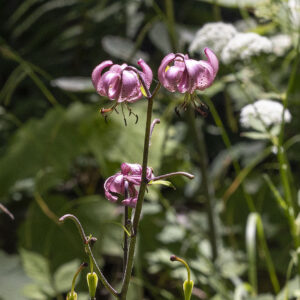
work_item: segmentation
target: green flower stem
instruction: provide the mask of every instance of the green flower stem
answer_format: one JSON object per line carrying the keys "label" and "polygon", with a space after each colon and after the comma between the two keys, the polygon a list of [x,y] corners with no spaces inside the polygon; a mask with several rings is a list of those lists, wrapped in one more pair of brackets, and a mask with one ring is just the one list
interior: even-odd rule
{"label": "green flower stem", "polygon": [[167,27],[169,32],[169,35],[173,51],[176,52],[177,52],[178,47],[177,42],[176,31],[175,24],[174,11],[174,7],[173,0],[165,0],[166,16]]}
{"label": "green flower stem", "polygon": [[189,123],[195,139],[196,145],[198,152],[198,156],[200,163],[199,167],[201,171],[202,177],[202,183],[206,200],[206,205],[208,221],[209,225],[210,233],[209,237],[212,250],[212,256],[214,262],[218,257],[217,240],[216,228],[214,218],[214,206],[213,201],[214,195],[214,191],[209,179],[207,167],[208,167],[206,146],[204,138],[202,131],[202,128],[197,128],[193,108],[189,107],[190,116],[189,117]]}
{"label": "green flower stem", "polygon": [[71,214],[66,214],[59,219],[60,222],[64,222],[67,219],[71,219],[75,224],[86,247],[85,248],[88,255],[92,260],[93,263],[96,268],[97,272],[102,283],[109,292],[116,297],[118,297],[118,293],[109,283],[99,267],[97,262],[93,254],[90,246],[89,241],[85,234],[84,230],[80,222],[77,217]]}
{"label": "green flower stem", "polygon": [[[147,184],[146,172],[147,168],[148,161],[149,147],[150,135],[152,112],[153,104],[153,100],[160,87],[160,84],[158,84],[155,89],[152,95],[148,99],[148,103],[146,125],[145,131],[144,146],[143,155],[142,170],[142,174],[141,183],[134,215],[132,228],[133,234],[130,239],[128,252],[127,263],[123,277],[123,281],[121,291],[119,295],[119,299],[124,300],[126,299],[126,297],[132,272],[135,248],[137,238],[137,234],[143,202]],[[148,96],[148,89],[144,89],[146,90]]]}
{"label": "green flower stem", "polygon": [[187,271],[188,277],[188,279],[187,279],[189,283],[191,280],[191,272],[189,267],[185,260],[182,259],[174,255],[173,254],[170,258],[171,261],[177,261],[182,263],[185,267]]}
{"label": "green flower stem", "polygon": [[[209,106],[211,113],[216,124],[221,130],[221,134],[224,144],[229,152],[232,146],[232,145],[226,131],[223,123],[213,103],[210,98],[206,96],[205,99]],[[252,212],[256,211],[256,208],[253,200],[251,196],[247,193],[246,188],[244,182],[242,182],[241,187],[242,185],[242,190],[248,205],[250,211]],[[233,156],[232,158],[233,166],[235,170],[236,175],[238,175],[241,171],[239,163]]]}
{"label": "green flower stem", "polygon": [[190,179],[194,179],[194,175],[191,174],[186,172],[182,172],[178,171],[180,172],[174,172],[158,176],[155,177],[151,179],[151,181],[155,181],[171,177],[180,175],[183,176],[184,176]]}
{"label": "green flower stem", "polygon": [[84,268],[87,266],[87,263],[82,263],[77,271],[74,276],[72,282],[71,290],[71,294],[73,294],[75,290],[75,288],[76,280],[79,274],[82,270]]}
{"label": "green flower stem", "polygon": [[[129,225],[130,223],[132,211],[132,208],[125,206],[124,209],[124,227],[126,230],[126,231],[124,230],[124,246],[123,265],[123,272],[125,272],[126,264],[127,264],[128,248],[128,240],[129,236],[128,234],[130,231]],[[125,192],[125,198],[127,198],[127,196],[128,192]]]}

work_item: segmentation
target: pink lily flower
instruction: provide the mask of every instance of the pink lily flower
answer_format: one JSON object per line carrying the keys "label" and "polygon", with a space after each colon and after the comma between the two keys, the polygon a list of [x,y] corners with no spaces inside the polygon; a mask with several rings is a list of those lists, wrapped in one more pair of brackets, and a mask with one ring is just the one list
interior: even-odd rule
{"label": "pink lily flower", "polygon": [[[149,89],[153,78],[152,70],[146,63],[144,60],[140,59],[138,63],[142,70],[135,72],[131,69],[128,69],[128,65],[124,63],[121,65],[115,64],[114,65],[112,61],[108,60],[101,63],[93,70],[92,75],[92,81],[95,88],[100,95],[108,97],[111,100],[115,100],[119,103],[126,102],[133,103],[142,98],[143,94],[143,88],[140,81],[139,76],[143,79],[148,89]],[[110,67],[109,70],[103,73],[103,69]]]}
{"label": "pink lily flower", "polygon": [[204,52],[208,60],[202,60],[198,61],[189,58],[187,54],[186,55],[179,53],[176,54],[172,53],[168,54],[162,61],[158,71],[159,80],[164,87],[171,92],[179,91],[180,93],[184,93],[193,94],[196,89],[203,90],[209,87],[213,82],[217,73],[219,66],[218,60],[216,56],[212,50],[208,48],[204,48]]}
{"label": "pink lily flower", "polygon": [[[125,196],[125,188],[127,188],[127,193],[128,197],[122,201],[122,204],[126,206],[135,207],[137,202],[138,194],[136,187],[140,185],[141,183],[142,169],[142,165],[137,164],[122,163],[121,167],[121,171],[110,177],[106,180],[104,184],[105,196],[109,201],[113,202],[117,202],[118,198],[117,194]],[[147,166],[146,177],[149,181],[154,177],[152,168],[148,167]]]}

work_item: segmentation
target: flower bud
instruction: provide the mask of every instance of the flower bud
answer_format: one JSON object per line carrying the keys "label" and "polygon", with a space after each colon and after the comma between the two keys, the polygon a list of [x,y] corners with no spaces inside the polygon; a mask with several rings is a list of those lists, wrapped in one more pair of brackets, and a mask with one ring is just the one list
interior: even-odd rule
{"label": "flower bud", "polygon": [[177,261],[181,263],[186,267],[187,271],[188,279],[184,281],[183,286],[184,296],[185,300],[190,300],[191,297],[194,284],[193,280],[191,280],[191,274],[190,269],[187,263],[182,259],[174,255],[172,255],[171,254],[170,259],[172,262]]}
{"label": "flower bud", "polygon": [[183,284],[183,287],[185,300],[190,300],[192,292],[192,291],[194,284],[193,280],[187,281],[189,280],[185,280]]}
{"label": "flower bud", "polygon": [[73,291],[72,293],[72,291],[68,293],[66,299],[67,300],[77,300],[77,293]]}
{"label": "flower bud", "polygon": [[88,273],[87,276],[87,280],[89,291],[90,296],[91,298],[95,298],[96,291],[98,283],[98,277],[96,273],[94,272],[92,273]]}

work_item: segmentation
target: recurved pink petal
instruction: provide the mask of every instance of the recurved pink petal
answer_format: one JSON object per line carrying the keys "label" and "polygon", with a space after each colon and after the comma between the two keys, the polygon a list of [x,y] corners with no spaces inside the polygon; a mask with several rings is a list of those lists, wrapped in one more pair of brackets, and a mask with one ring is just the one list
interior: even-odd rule
{"label": "recurved pink petal", "polygon": [[192,59],[189,59],[185,60],[185,63],[188,76],[188,91],[191,95],[194,92],[197,87],[198,79],[199,74],[201,70],[201,67],[198,61]]}
{"label": "recurved pink petal", "polygon": [[121,102],[126,101],[131,102],[137,100],[138,97],[142,97],[142,94],[140,88],[140,83],[137,75],[134,71],[124,70],[122,74],[122,80],[121,78],[122,83],[121,92],[118,102]]}
{"label": "recurved pink petal", "polygon": [[122,163],[121,168],[121,173],[124,175],[141,175],[142,173],[142,166],[138,164]]}
{"label": "recurved pink petal", "polygon": [[180,81],[177,86],[177,88],[180,93],[184,93],[188,91],[189,87],[189,79],[187,70],[185,70],[182,75]]}
{"label": "recurved pink petal", "polygon": [[165,75],[167,66],[174,60],[175,56],[175,54],[173,53],[171,53],[164,57],[164,58],[161,63],[161,64],[158,70],[158,77],[160,82],[164,87],[165,85]]}
{"label": "recurved pink petal", "polygon": [[142,72],[140,72],[144,79],[148,89],[149,87],[150,89],[151,82],[152,84],[153,75],[152,71],[148,64],[142,59],[139,59],[138,63],[142,69]]}
{"label": "recurved pink petal", "polygon": [[205,54],[208,59],[208,61],[211,65],[214,71],[214,77],[218,71],[219,67],[219,62],[217,57],[214,52],[210,49],[209,48],[205,48],[204,50]]}
{"label": "recurved pink petal", "polygon": [[206,61],[200,60],[199,63],[202,69],[199,74],[198,76],[197,85],[197,89],[203,90],[207,88],[212,84],[215,77],[214,71],[213,68],[210,63]]}
{"label": "recurved pink petal", "polygon": [[97,84],[101,77],[101,74],[103,69],[112,65],[113,65],[113,62],[111,60],[108,60],[104,61],[94,68],[93,72],[92,73],[92,82],[95,88],[97,89]]}
{"label": "recurved pink petal", "polygon": [[178,82],[179,83],[183,73],[183,69],[180,67],[176,66],[172,66],[165,72],[164,87],[167,89],[172,92],[176,91],[177,87]]}
{"label": "recurved pink petal", "polygon": [[121,81],[121,74],[110,71],[106,71],[103,75],[99,81],[96,89],[99,94],[103,96],[106,96],[112,100],[116,99],[118,96],[120,92],[121,86],[120,79]]}

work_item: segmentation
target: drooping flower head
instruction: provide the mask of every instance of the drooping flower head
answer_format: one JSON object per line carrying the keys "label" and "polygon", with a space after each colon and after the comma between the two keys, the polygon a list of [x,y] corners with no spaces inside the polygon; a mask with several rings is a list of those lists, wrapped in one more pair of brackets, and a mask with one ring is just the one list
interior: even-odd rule
{"label": "drooping flower head", "polygon": [[181,93],[186,93],[193,94],[196,89],[203,90],[210,86],[212,84],[218,70],[219,66],[218,60],[216,56],[213,51],[208,48],[205,48],[204,51],[207,58],[207,61],[202,60],[198,61],[189,58],[187,54],[186,55],[179,53],[176,54],[172,53],[168,54],[162,61],[158,71],[158,76],[161,83],[166,89],[172,92],[178,91]]}
{"label": "drooping flower head", "polygon": [[[122,204],[128,206],[135,207],[137,201],[138,193],[135,186],[140,186],[141,182],[142,172],[142,166],[138,164],[123,163],[121,166],[121,171],[110,177],[106,180],[104,184],[105,196],[110,202],[115,202],[119,199],[117,194],[125,196],[125,192],[127,188],[127,197],[122,202]],[[147,166],[146,177],[150,181],[154,177],[152,168],[148,167]]]}
{"label": "drooping flower head", "polygon": [[[138,63],[142,70],[141,72],[134,67],[129,66],[125,63],[121,65],[115,64],[112,61],[108,60],[101,63],[92,71],[92,82],[97,92],[102,96],[108,97],[110,100],[115,101],[114,105],[108,109],[102,109],[101,112],[104,113],[115,110],[116,106],[121,103],[133,103],[142,98],[145,93],[144,89],[141,83],[141,79],[145,84],[148,90],[149,89],[153,78],[152,70],[151,69],[144,60],[140,59]],[[110,68],[105,72],[103,70],[107,68]]]}
{"label": "drooping flower head", "polygon": [[[135,102],[140,99],[143,95],[140,81],[136,72],[128,68],[127,64],[118,65],[109,60],[107,60],[98,65],[92,72],[92,81],[95,88],[100,95],[108,97],[111,100],[115,100],[119,103],[126,101],[131,103]],[[142,69],[142,71],[138,71],[139,76],[141,76],[146,84],[147,88],[150,88],[153,76],[151,68],[148,66],[144,60],[140,59],[138,63]],[[108,71],[107,71],[102,74],[103,69],[110,67]]]}
{"label": "drooping flower head", "polygon": [[208,48],[203,49],[207,59],[198,61],[190,58],[186,53],[186,55],[179,53],[176,54],[172,53],[168,54],[162,61],[158,71],[158,76],[159,80],[164,87],[171,92],[177,91],[186,94],[184,103],[181,106],[185,111],[189,101],[193,103],[196,110],[201,113],[201,111],[195,102],[198,100],[194,93],[196,89],[203,90],[209,87],[213,82],[218,71],[219,65],[218,59],[212,50]]}

